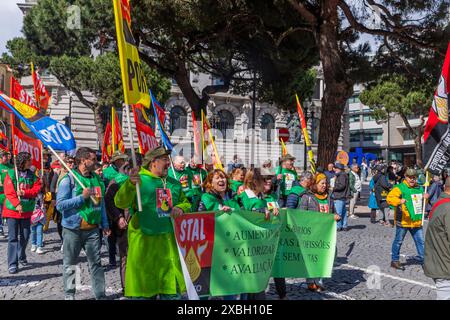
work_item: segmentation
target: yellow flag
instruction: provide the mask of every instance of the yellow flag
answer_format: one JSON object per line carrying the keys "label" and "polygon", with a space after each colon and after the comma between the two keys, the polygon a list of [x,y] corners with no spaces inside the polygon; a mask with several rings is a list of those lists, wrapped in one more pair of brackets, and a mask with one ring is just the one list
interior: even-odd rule
{"label": "yellow flag", "polygon": [[203,146],[204,150],[206,149],[208,142],[205,138],[204,135],[205,131],[209,131],[209,142],[211,145],[213,149],[213,156],[212,161],[214,165],[215,168],[224,171],[224,167],[223,166],[219,156],[217,150],[212,134],[211,129],[211,127],[207,119],[204,115],[204,111],[202,110],[201,109],[202,125],[202,140],[204,141]]}
{"label": "yellow flag", "polygon": [[283,156],[287,155],[288,151],[287,153],[287,148],[283,140],[281,138],[280,140],[281,144],[282,156]]}
{"label": "yellow flag", "polygon": [[146,81],[142,66],[139,58],[139,54],[136,43],[131,31],[131,13],[129,0],[113,0],[119,56],[120,62],[125,104],[132,105],[137,104],[141,104],[146,107],[150,107],[150,98]]}

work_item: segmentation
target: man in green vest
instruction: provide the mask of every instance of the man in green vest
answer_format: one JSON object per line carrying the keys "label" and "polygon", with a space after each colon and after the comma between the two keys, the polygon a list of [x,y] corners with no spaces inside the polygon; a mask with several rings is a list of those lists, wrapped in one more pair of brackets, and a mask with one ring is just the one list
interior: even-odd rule
{"label": "man in green vest", "polygon": [[2,214],[7,219],[8,227],[8,270],[10,274],[18,273],[18,262],[23,266],[28,265],[25,251],[30,236],[31,216],[35,208],[36,198],[41,189],[41,180],[30,170],[31,164],[31,155],[26,152],[20,152],[16,157],[17,172],[13,169],[8,170],[5,176],[4,183],[4,190],[5,198]]}
{"label": "man in green vest", "polygon": [[75,300],[75,276],[77,260],[83,247],[90,266],[89,270],[91,275],[93,291],[96,299],[105,299],[105,281],[104,270],[101,264],[99,226],[103,231],[104,236],[109,236],[110,232],[104,203],[105,187],[100,177],[94,173],[97,161],[96,152],[90,148],[82,147],[77,150],[75,161],[79,167],[71,172],[84,184],[84,190],[69,172],[59,183],[56,201],[56,208],[62,213],[63,239],[63,277],[65,296],[65,300]]}
{"label": "man in green vest", "polygon": [[192,208],[193,198],[196,193],[192,188],[192,178],[191,173],[186,167],[186,162],[183,156],[177,156],[173,158],[173,163],[174,171],[170,168],[168,172],[168,176],[173,178],[180,182],[183,192],[191,204]]}
{"label": "man in green vest", "polygon": [[[115,197],[115,205],[121,209],[131,209],[134,213],[128,225],[128,253],[125,278],[125,297],[157,299],[158,294],[161,299],[179,299],[181,293],[186,290],[171,218],[190,211],[191,206],[182,190],[181,182],[167,175],[170,167],[169,152],[161,146],[146,153],[140,171],[136,168],[131,171],[130,178],[121,187]],[[139,183],[142,203],[142,212],[137,211],[136,183]]]}
{"label": "man in green vest", "polygon": [[[190,192],[192,208],[190,209],[194,212],[197,211],[199,202],[202,194],[202,186],[207,176],[207,172],[198,165],[197,166],[196,162],[193,156],[190,162],[186,169],[191,178],[191,190]],[[188,199],[190,197],[187,195]]]}
{"label": "man in green vest", "polygon": [[107,168],[103,170],[103,176],[106,188],[108,186],[110,181],[114,179],[120,185],[126,180],[129,178],[124,174],[119,172],[120,168],[129,161],[128,157],[129,156],[125,154],[117,150],[112,154],[111,159],[111,163]]}
{"label": "man in green vest", "polygon": [[8,158],[8,151],[1,149],[0,150],[0,238],[5,238],[3,226],[3,218],[2,213],[3,205],[5,200],[4,189],[4,180],[7,172],[12,169],[12,167],[9,163]]}
{"label": "man in green vest", "polygon": [[279,189],[279,204],[281,208],[286,207],[286,201],[288,196],[291,192],[292,187],[295,185],[294,182],[297,181],[297,173],[294,167],[295,158],[289,154],[285,154],[280,160],[280,166],[277,170],[277,178]]}

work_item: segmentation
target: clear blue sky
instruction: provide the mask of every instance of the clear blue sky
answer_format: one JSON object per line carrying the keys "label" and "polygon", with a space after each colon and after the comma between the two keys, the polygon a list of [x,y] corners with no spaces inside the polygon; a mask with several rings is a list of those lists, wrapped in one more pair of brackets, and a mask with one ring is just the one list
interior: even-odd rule
{"label": "clear blue sky", "polygon": [[17,2],[25,2],[20,0],[1,0],[1,6],[0,29],[0,55],[4,52],[6,52],[6,42],[14,37],[21,36],[21,32],[23,19],[23,15],[21,11],[17,6]]}

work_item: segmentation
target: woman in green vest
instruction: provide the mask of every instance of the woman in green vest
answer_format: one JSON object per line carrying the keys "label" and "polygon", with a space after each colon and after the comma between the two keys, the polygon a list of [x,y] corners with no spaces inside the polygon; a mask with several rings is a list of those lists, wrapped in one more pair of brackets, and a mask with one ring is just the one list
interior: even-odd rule
{"label": "woman in green vest", "polygon": [[229,194],[231,198],[233,198],[237,195],[239,195],[242,190],[243,183],[245,175],[245,172],[243,168],[236,168],[231,172],[230,177],[229,186],[230,192]]}
{"label": "woman in green vest", "polygon": [[228,190],[228,178],[224,171],[216,169],[209,173],[204,182],[204,186],[205,192],[201,197],[198,210],[199,212],[206,211],[223,211],[227,212],[240,209],[238,202],[233,199],[229,197]]}
{"label": "woman in green vest", "polygon": [[30,170],[31,164],[31,155],[26,152],[20,152],[17,156],[16,160],[17,168],[17,176],[14,169],[9,170],[5,177],[4,186],[5,200],[2,213],[3,217],[7,218],[8,228],[8,269],[10,274],[18,273],[18,263],[25,267],[28,264],[25,251],[27,246],[30,234],[31,218],[36,203],[35,199],[41,190],[41,180]]}
{"label": "woman in green vest", "polygon": [[[179,299],[185,290],[185,285],[171,218],[189,212],[191,206],[182,190],[180,182],[173,178],[168,176],[168,170],[170,166],[169,153],[161,146],[146,153],[140,171],[133,169],[128,180],[121,186],[114,199],[116,207],[120,209],[131,209],[134,213],[128,225],[128,252],[125,279],[125,296],[137,298],[164,299]],[[142,202],[142,212],[137,211],[136,188],[135,183],[139,183]]]}
{"label": "woman in green vest", "polygon": [[[340,216],[336,213],[333,200],[331,198],[328,193],[328,186],[327,179],[326,175],[322,173],[318,173],[315,177],[314,183],[311,187],[311,190],[306,191],[302,196],[299,204],[298,208],[302,210],[313,211],[328,214],[333,214],[336,221],[340,219]],[[324,290],[322,278],[311,278],[307,279],[308,289],[314,292],[320,292]]]}

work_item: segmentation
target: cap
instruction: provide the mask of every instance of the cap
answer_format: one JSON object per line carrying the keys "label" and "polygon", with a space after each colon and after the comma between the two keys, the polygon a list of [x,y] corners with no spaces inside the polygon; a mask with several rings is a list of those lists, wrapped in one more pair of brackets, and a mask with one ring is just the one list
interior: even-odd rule
{"label": "cap", "polygon": [[413,176],[417,177],[418,175],[417,171],[415,169],[409,168],[408,168],[405,173],[405,176],[411,177]]}
{"label": "cap", "polygon": [[142,166],[146,166],[156,158],[159,157],[166,155],[168,155],[171,153],[170,151],[165,149],[165,148],[161,146],[151,150],[147,151],[147,152],[144,157],[142,164]]}
{"label": "cap", "polygon": [[121,159],[126,160],[128,160],[128,155],[125,154],[120,151],[116,151],[112,154],[110,162],[114,162]]}
{"label": "cap", "polygon": [[2,149],[0,149],[0,156],[4,156],[9,154],[10,153],[6,150]]}
{"label": "cap", "polygon": [[285,154],[287,155],[282,156],[280,160],[280,162],[283,162],[289,160],[295,160],[296,158],[289,154]]}
{"label": "cap", "polygon": [[342,170],[346,169],[345,168],[345,167],[342,163],[338,162],[334,164],[335,168]]}
{"label": "cap", "polygon": [[60,164],[59,160],[56,160],[52,162],[50,167],[53,169],[56,169],[61,168],[61,164]]}
{"label": "cap", "polygon": [[261,168],[260,170],[261,176],[266,177],[276,176],[275,175],[275,174],[274,170],[268,168],[262,167]]}

